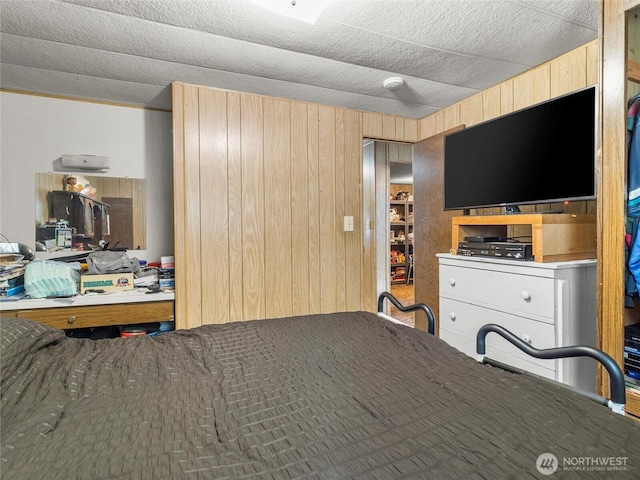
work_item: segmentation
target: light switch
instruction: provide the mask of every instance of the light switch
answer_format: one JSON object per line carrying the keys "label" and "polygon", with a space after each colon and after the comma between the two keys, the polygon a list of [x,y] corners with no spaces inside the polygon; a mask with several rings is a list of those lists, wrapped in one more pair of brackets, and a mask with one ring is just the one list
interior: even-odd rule
{"label": "light switch", "polygon": [[354,231],[354,217],[352,216],[344,216],[344,230],[345,232]]}

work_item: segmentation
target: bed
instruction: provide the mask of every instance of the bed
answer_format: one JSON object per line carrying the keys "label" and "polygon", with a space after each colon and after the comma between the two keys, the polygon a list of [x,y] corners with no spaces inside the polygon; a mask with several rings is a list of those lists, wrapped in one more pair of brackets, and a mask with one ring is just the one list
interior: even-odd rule
{"label": "bed", "polygon": [[350,312],[210,325],[158,335],[100,340],[69,338],[63,332],[26,319],[1,318],[1,475],[8,479],[294,479],[407,479],[640,478],[640,424],[562,386],[480,363],[431,335],[366,312]]}

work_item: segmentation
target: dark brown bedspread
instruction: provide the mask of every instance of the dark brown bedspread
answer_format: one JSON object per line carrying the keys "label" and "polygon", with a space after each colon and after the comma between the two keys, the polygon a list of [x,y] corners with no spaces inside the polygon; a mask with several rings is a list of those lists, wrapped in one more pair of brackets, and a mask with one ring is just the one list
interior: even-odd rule
{"label": "dark brown bedspread", "polygon": [[[67,338],[62,332],[26,320],[1,318],[1,443],[0,474],[3,479],[246,479],[310,478],[315,479],[462,479],[587,478],[640,479],[640,425],[577,394],[534,378],[481,365],[428,334],[383,320],[370,313],[355,312],[206,326],[157,336],[93,341]],[[544,477],[535,466],[542,453],[553,453],[560,465],[555,473]],[[615,469],[592,464],[614,461]]]}

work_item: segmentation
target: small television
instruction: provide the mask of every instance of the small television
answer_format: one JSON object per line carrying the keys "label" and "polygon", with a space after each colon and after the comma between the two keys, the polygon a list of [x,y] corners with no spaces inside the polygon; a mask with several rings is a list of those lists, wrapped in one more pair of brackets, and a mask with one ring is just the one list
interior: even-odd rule
{"label": "small television", "polygon": [[596,87],[592,86],[464,129],[445,136],[444,143],[444,210],[462,209],[466,215],[470,209],[488,207],[504,207],[507,214],[520,212],[518,205],[541,204],[596,199]]}

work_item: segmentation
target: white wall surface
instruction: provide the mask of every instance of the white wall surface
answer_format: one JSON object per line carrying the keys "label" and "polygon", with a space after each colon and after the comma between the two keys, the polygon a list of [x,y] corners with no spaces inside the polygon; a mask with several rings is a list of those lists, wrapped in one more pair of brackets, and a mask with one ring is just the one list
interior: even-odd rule
{"label": "white wall surface", "polygon": [[54,162],[64,154],[89,154],[109,157],[110,169],[107,174],[87,172],[86,175],[97,176],[146,178],[147,251],[128,251],[129,255],[150,261],[158,261],[161,255],[173,255],[173,183],[171,113],[118,106],[5,92],[0,92],[0,233],[10,241],[24,243],[35,249],[35,173],[54,172]]}

